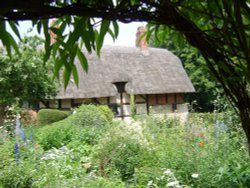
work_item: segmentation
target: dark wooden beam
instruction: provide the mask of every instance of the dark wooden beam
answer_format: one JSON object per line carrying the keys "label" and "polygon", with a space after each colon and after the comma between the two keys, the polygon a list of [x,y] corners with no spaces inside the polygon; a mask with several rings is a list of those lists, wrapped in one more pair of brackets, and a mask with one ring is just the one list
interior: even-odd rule
{"label": "dark wooden beam", "polygon": [[49,101],[44,101],[42,98],[41,101],[46,108],[50,108],[49,105]]}
{"label": "dark wooden beam", "polygon": [[74,102],[74,99],[71,99],[71,108],[75,107],[74,104],[75,106]]}
{"label": "dark wooden beam", "polygon": [[149,98],[147,94],[146,95],[146,106],[147,114],[149,114]]}
{"label": "dark wooden beam", "polygon": [[159,103],[159,99],[158,94],[155,94],[155,104],[158,105]]}
{"label": "dark wooden beam", "polygon": [[173,111],[174,113],[177,109],[177,97],[175,92],[174,94],[174,100],[173,107]]}
{"label": "dark wooden beam", "polygon": [[120,106],[121,114],[121,118],[124,119],[123,105],[123,94],[121,91],[120,96]]}
{"label": "dark wooden beam", "polygon": [[62,107],[62,100],[60,99],[58,99],[58,108],[61,109]]}

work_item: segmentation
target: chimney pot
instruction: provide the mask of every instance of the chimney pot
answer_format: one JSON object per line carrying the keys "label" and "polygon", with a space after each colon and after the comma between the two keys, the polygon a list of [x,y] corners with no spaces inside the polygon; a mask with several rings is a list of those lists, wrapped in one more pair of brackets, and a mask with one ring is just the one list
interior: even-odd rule
{"label": "chimney pot", "polygon": [[146,28],[144,26],[140,26],[137,28],[136,37],[136,47],[138,47],[142,49],[147,49],[146,33]]}

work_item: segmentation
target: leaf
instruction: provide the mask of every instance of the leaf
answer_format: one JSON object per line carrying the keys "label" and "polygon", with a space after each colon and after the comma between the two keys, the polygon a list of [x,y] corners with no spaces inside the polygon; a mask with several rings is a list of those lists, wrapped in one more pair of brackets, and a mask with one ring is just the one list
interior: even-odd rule
{"label": "leaf", "polygon": [[38,20],[32,20],[32,27],[34,27],[38,22]]}
{"label": "leaf", "polygon": [[18,23],[11,21],[8,22],[12,30],[16,35],[19,39],[20,41],[21,39],[21,37],[17,27]]}
{"label": "leaf", "polygon": [[88,72],[88,64],[87,60],[85,56],[79,48],[78,48],[77,52],[77,56],[80,62],[82,67],[85,72]]}
{"label": "leaf", "polygon": [[84,41],[83,41],[88,52],[91,53],[92,51],[91,44],[91,40],[89,32],[84,31],[82,35],[82,38],[84,38]]}
{"label": "leaf", "polygon": [[117,22],[116,21],[112,21],[112,25],[113,23],[115,37],[117,38],[119,34],[119,27]]}
{"label": "leaf", "polygon": [[219,67],[223,70],[228,73],[232,73],[231,72],[229,69],[229,68],[226,63],[225,63],[221,61],[219,61],[218,64]]}
{"label": "leaf", "polygon": [[154,30],[155,29],[147,28],[147,35],[146,39],[148,42],[150,38]]}
{"label": "leaf", "polygon": [[16,42],[10,33],[6,32],[7,36],[8,36],[9,44],[9,45],[13,47],[15,51],[19,54],[19,48]]}
{"label": "leaf", "polygon": [[62,36],[61,30],[57,28],[54,27],[50,27],[50,30],[58,36]]}
{"label": "leaf", "polygon": [[110,25],[110,21],[108,20],[104,20],[103,18],[101,25],[100,31],[96,42],[97,42],[96,47],[97,47],[96,51],[98,56],[100,57],[100,50],[103,44],[104,38],[106,34],[108,31]]}
{"label": "leaf", "polygon": [[42,23],[43,22],[39,21],[37,23],[37,30],[40,35],[41,33]]}
{"label": "leaf", "polygon": [[110,29],[108,29],[108,33],[109,33],[113,40],[114,43],[116,38],[112,30]]}
{"label": "leaf", "polygon": [[91,24],[89,23],[88,22],[82,33],[82,37],[81,35],[82,41],[83,41],[88,52],[91,53],[92,51],[92,47],[94,46],[92,46],[95,42],[95,33]]}
{"label": "leaf", "polygon": [[75,59],[78,48],[78,44],[76,44],[72,46],[67,46],[70,48],[65,49],[69,51],[70,57],[70,63],[72,63],[73,64]]}
{"label": "leaf", "polygon": [[58,81],[59,79],[59,72],[63,65],[63,62],[58,58],[55,59],[54,68],[54,77],[57,77]]}
{"label": "leaf", "polygon": [[55,42],[52,46],[52,56],[55,57],[56,57],[58,49],[59,49],[60,45],[58,42],[56,44]]}
{"label": "leaf", "polygon": [[84,31],[85,25],[85,18],[78,19],[78,16],[75,20],[74,27],[74,31],[69,34],[69,37],[67,43],[69,45],[73,45],[77,40],[78,42],[79,37],[81,36],[83,31]]}
{"label": "leaf", "polygon": [[77,86],[78,88],[79,86],[79,79],[77,69],[75,65],[76,64],[72,64],[72,72],[74,81]]}
{"label": "leaf", "polygon": [[0,21],[0,34],[1,32],[0,39],[1,39],[3,44],[6,48],[8,54],[11,58],[11,48],[9,43],[9,39],[6,31],[6,26],[4,21]]}
{"label": "leaf", "polygon": [[46,62],[49,58],[51,53],[50,42],[50,38],[48,24],[48,20],[42,20],[41,22],[43,27],[45,38],[45,49],[44,62]]}
{"label": "leaf", "polygon": [[66,90],[67,87],[70,79],[71,72],[71,68],[69,68],[65,67],[63,76],[64,80],[64,89]]}

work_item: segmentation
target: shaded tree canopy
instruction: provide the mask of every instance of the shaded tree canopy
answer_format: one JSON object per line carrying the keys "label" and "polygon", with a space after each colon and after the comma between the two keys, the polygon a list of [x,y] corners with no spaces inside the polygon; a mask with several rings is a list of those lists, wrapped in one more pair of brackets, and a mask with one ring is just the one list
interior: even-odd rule
{"label": "shaded tree canopy", "polygon": [[175,36],[175,31],[171,30],[165,36],[165,32],[161,32],[159,27],[159,31],[156,36],[151,36],[149,40],[149,45],[151,46],[168,49],[175,54],[180,58],[186,71],[196,90],[197,91],[193,93],[189,93],[185,95],[186,101],[190,103],[192,107],[191,111],[202,112],[211,112],[215,110],[218,104],[216,104],[217,99],[221,97],[222,89],[219,84],[216,80],[210,73],[205,61],[205,60],[199,52],[199,51],[191,46],[182,39]]}
{"label": "shaded tree canopy", "polygon": [[1,53],[0,58],[0,86],[1,90],[0,95],[0,126],[3,120],[4,110],[6,106],[10,106],[14,104],[21,104],[26,101],[32,103],[37,103],[41,99],[55,96],[57,91],[57,87],[56,83],[53,79],[53,71],[51,63],[47,63],[45,67],[43,64],[43,52],[37,50],[39,46],[44,41],[40,38],[36,37],[25,37],[19,44],[19,50],[21,54],[20,56],[14,55],[10,58],[3,49],[0,49]]}
{"label": "shaded tree canopy", "polygon": [[[249,91],[250,69],[250,14],[249,1],[245,0],[115,0],[39,0],[35,1],[27,0],[11,0],[7,1],[1,1],[0,21],[0,38],[10,54],[11,46],[18,50],[12,37],[5,29],[8,20],[13,31],[18,35],[18,30],[16,26],[18,20],[33,20],[33,24],[40,32],[43,31],[46,41],[45,46],[46,52],[45,61],[51,54],[55,59],[55,72],[58,76],[58,70],[64,67],[64,72],[65,88],[68,83],[71,73],[76,83],[78,83],[78,78],[76,69],[73,62],[76,55],[80,60],[84,69],[88,69],[85,56],[80,49],[83,44],[90,53],[94,49],[99,55],[105,34],[108,33],[115,39],[118,34],[118,28],[117,21],[128,23],[134,21],[144,21],[149,22],[148,29],[148,34],[157,33],[162,26],[166,36],[169,28],[178,31],[182,37],[184,36],[186,41],[198,49],[205,59],[209,69],[222,86],[226,95],[235,107],[236,111],[240,116],[243,128],[248,138],[249,145],[250,143],[250,98]],[[50,29],[57,35],[56,42],[50,44],[49,27],[49,18],[59,18]],[[69,27],[69,32],[65,33],[66,27]],[[96,29],[96,25],[100,25],[100,30]],[[92,18],[101,18],[99,21]]]}

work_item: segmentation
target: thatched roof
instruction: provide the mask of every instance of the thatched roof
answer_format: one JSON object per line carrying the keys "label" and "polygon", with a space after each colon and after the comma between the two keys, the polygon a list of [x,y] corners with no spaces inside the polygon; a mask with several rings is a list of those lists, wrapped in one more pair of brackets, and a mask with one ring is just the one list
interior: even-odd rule
{"label": "thatched roof", "polygon": [[75,62],[78,68],[80,84],[78,89],[71,81],[65,92],[63,86],[56,98],[60,99],[73,98],[88,98],[114,96],[117,94],[117,88],[111,83],[122,81],[128,82],[125,89],[127,93],[140,94],[150,94],[173,93],[182,93],[195,92],[194,88],[185,71],[179,59],[168,50],[156,48],[149,48],[146,50],[141,50],[140,48],[132,47],[104,46],[101,51],[101,56],[100,60],[94,52],[91,54],[85,53],[89,64],[89,73],[83,72],[78,61]]}

